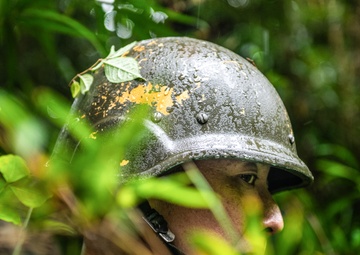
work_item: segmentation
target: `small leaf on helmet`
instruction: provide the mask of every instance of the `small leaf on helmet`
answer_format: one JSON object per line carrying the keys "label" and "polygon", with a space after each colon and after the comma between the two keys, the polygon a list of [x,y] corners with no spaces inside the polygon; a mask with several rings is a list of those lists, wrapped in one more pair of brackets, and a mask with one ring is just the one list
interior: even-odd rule
{"label": "small leaf on helmet", "polygon": [[74,82],[72,83],[70,88],[71,92],[73,98],[77,97],[78,93],[79,95],[80,89],[80,83],[76,81],[72,81]]}
{"label": "small leaf on helmet", "polygon": [[136,41],[123,47],[116,51],[114,46],[111,47],[109,55],[104,59],[99,59],[94,65],[83,72],[81,72],[86,74],[79,74],[76,76],[80,78],[80,82],[75,81],[75,77],[70,85],[73,98],[77,97],[79,93],[85,94],[90,88],[93,82],[94,78],[91,74],[86,72],[94,72],[104,66],[106,76],[109,81],[115,83],[128,81],[139,78],[142,78],[140,74],[138,64],[134,58],[126,57],[125,56],[134,46],[136,43]]}
{"label": "small leaf on helmet", "polygon": [[105,68],[105,74],[107,78],[110,82],[117,83],[124,82],[139,78],[143,78],[142,77],[139,71],[139,67],[137,62],[134,58],[126,57],[120,57],[118,58],[113,58],[104,60]]}
{"label": "small leaf on helmet", "polygon": [[88,91],[89,91],[91,85],[92,85],[94,78],[91,74],[86,74],[78,76],[80,77],[80,89],[82,94],[84,94]]}
{"label": "small leaf on helmet", "polygon": [[114,44],[112,47],[111,47],[109,55],[105,58],[108,59],[109,59],[118,57],[122,55],[128,51],[132,48],[133,48],[136,43],[136,41],[133,42],[123,47],[116,51],[115,50]]}

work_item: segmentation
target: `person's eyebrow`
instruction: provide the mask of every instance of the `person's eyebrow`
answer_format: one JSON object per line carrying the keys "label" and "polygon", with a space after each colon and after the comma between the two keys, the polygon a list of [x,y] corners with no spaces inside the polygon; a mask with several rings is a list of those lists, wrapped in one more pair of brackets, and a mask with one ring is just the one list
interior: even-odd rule
{"label": "person's eyebrow", "polygon": [[252,170],[256,170],[257,172],[258,169],[257,164],[253,162],[245,162],[244,167],[245,167]]}

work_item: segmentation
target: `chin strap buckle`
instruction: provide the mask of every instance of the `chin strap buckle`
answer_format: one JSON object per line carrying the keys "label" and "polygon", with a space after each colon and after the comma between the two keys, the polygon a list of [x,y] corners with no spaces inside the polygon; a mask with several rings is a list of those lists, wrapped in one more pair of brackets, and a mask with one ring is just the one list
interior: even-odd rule
{"label": "chin strap buckle", "polygon": [[158,213],[155,209],[151,208],[149,204],[145,201],[146,204],[141,205],[140,208],[143,212],[144,216],[142,217],[145,221],[153,230],[156,233],[165,241],[168,243],[172,242],[175,238],[175,236],[168,228],[168,227],[167,223],[163,216]]}

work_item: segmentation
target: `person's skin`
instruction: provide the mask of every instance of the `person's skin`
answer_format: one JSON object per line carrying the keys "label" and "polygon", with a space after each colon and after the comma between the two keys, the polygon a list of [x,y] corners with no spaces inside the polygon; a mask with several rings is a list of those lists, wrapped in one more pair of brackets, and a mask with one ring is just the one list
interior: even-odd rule
{"label": "person's skin", "polygon": [[[259,201],[263,210],[262,225],[264,230],[270,234],[274,234],[282,230],[283,226],[283,219],[278,206],[274,201],[267,187],[267,178],[270,167],[267,165],[236,160],[222,159],[204,160],[195,162],[198,168],[207,180],[215,192],[220,195],[224,206],[241,239],[246,234],[244,230],[245,220],[244,206],[251,206],[245,202],[249,196]],[[193,230],[197,230],[202,229],[220,236],[229,241],[229,237],[224,232],[210,211],[208,210],[188,208],[179,206],[162,201],[152,200],[149,204],[155,209],[167,220],[169,228],[175,235],[174,245],[186,254],[194,254],[187,240],[188,234]],[[246,240],[239,240],[240,247],[236,247],[242,252],[252,252]]]}

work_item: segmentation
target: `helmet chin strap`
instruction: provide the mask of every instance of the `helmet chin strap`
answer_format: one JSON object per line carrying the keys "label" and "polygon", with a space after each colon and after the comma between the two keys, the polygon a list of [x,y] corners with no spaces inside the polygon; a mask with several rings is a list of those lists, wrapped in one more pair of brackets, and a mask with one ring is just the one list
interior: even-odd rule
{"label": "helmet chin strap", "polygon": [[168,225],[166,221],[163,216],[159,214],[156,210],[150,207],[149,203],[146,201],[139,205],[140,210],[143,212],[143,217],[142,217],[145,221],[153,230],[156,233],[167,243],[171,242],[175,239],[175,235],[169,230]]}
{"label": "helmet chin strap", "polygon": [[175,235],[169,230],[167,222],[161,214],[160,214],[154,209],[152,209],[147,200],[139,205],[139,209],[142,211],[144,220],[159,237],[161,239],[162,239],[165,244],[171,252],[172,254],[177,255],[184,255],[178,248],[174,246],[171,242],[173,242],[175,238]]}

